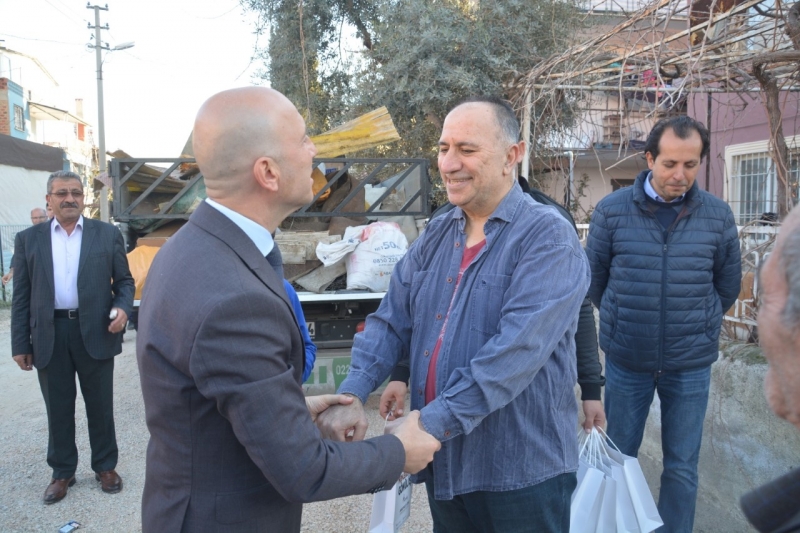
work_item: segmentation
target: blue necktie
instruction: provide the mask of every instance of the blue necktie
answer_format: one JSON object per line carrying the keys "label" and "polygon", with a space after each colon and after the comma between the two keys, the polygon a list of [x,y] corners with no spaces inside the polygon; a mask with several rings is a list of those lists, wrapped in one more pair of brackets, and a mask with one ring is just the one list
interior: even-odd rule
{"label": "blue necktie", "polygon": [[277,244],[273,244],[272,250],[266,255],[266,259],[277,273],[282,280],[284,278],[282,257],[279,249]]}

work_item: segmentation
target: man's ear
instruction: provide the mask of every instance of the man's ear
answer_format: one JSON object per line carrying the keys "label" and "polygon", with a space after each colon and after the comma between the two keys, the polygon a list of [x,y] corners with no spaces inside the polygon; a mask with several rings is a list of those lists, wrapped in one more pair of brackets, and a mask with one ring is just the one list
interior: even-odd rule
{"label": "man's ear", "polygon": [[510,145],[507,150],[505,163],[505,167],[513,171],[519,163],[523,160],[526,147],[525,141],[520,141],[520,142]]}
{"label": "man's ear", "polygon": [[655,165],[655,159],[652,154],[653,153],[647,152],[646,151],[645,155],[648,166],[648,167],[651,171]]}
{"label": "man's ear", "polygon": [[264,156],[254,162],[253,172],[256,182],[262,188],[272,192],[277,192],[279,188],[281,173],[280,168],[276,160],[270,157]]}

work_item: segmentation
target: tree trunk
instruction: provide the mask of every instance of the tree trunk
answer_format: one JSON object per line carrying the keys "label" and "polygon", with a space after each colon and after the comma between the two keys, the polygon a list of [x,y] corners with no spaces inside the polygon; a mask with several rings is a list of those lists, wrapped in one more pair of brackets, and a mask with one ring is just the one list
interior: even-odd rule
{"label": "tree trunk", "polygon": [[782,128],[782,112],[780,106],[780,91],[776,78],[767,71],[768,64],[775,61],[800,60],[800,51],[788,51],[765,54],[753,60],[753,73],[765,94],[766,101],[765,106],[767,112],[770,130],[772,154],[778,180],[777,193],[777,203],[779,219],[783,219],[791,209],[794,203],[794,194],[790,189],[788,150]]}

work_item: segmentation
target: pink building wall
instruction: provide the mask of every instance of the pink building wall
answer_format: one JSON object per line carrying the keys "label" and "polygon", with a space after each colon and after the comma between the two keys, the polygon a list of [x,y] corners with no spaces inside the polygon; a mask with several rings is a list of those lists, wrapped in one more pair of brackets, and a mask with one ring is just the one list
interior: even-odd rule
{"label": "pink building wall", "polygon": [[[751,93],[714,93],[710,95],[711,114],[710,123],[711,143],[709,156],[700,169],[697,180],[699,186],[724,200],[725,160],[725,146],[770,139],[769,128],[762,92]],[[781,105],[783,116],[783,132],[786,137],[800,134],[800,92],[784,92],[781,96]],[[686,114],[708,126],[709,118],[708,108],[709,94],[694,93],[689,96]]]}

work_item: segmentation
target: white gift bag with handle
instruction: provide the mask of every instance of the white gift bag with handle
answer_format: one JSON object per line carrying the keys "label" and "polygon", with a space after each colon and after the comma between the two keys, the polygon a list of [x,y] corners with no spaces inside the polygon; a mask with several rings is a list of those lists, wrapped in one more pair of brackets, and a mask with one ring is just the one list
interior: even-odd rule
{"label": "white gift bag with handle", "polygon": [[[639,531],[644,533],[648,533],[663,525],[663,521],[660,516],[655,502],[637,458],[625,455],[614,444],[603,431],[605,452],[612,461],[622,468],[626,487],[632,504]],[[630,513],[623,507],[626,503],[623,499],[621,513]],[[630,527],[629,519],[625,519],[625,527]]]}
{"label": "white gift bag with handle", "polygon": [[403,474],[390,490],[378,492],[374,496],[369,528],[368,533],[397,533],[410,516],[412,485],[410,476]]}
{"label": "white gift bag with handle", "polygon": [[373,498],[373,504],[368,533],[397,533],[410,516],[412,489],[411,477],[404,473],[390,490],[376,493]]}
{"label": "white gift bag with handle", "polygon": [[580,443],[578,482],[572,498],[570,510],[570,533],[616,533],[616,504],[617,484],[611,475],[611,471],[607,464],[609,460],[604,450],[603,437],[594,429],[588,435],[582,430],[579,435]]}

